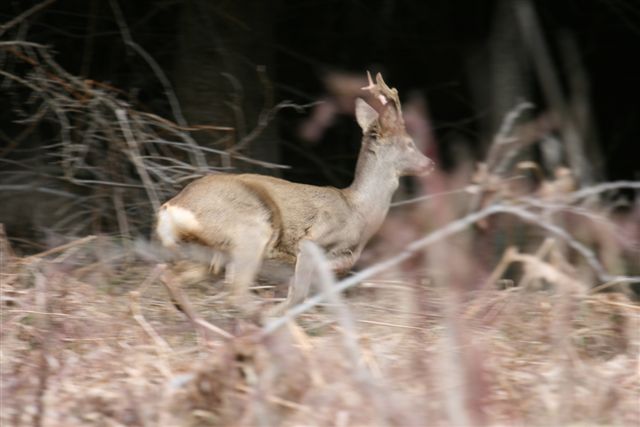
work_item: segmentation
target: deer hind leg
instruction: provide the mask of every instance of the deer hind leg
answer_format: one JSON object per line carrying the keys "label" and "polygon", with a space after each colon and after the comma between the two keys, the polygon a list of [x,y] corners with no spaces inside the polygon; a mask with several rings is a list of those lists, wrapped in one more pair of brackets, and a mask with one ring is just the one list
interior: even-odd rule
{"label": "deer hind leg", "polygon": [[243,231],[242,240],[235,241],[229,253],[230,259],[226,267],[225,282],[231,286],[232,298],[232,303],[237,307],[243,309],[248,309],[251,302],[249,292],[249,288],[254,281],[256,277],[262,261],[267,244],[270,238],[269,234],[260,230],[248,230]]}
{"label": "deer hind leg", "polygon": [[214,275],[218,275],[225,263],[225,257],[223,253],[215,250],[211,256],[211,259],[209,265],[209,271]]}
{"label": "deer hind leg", "polygon": [[296,260],[294,275],[291,282],[286,302],[288,308],[303,301],[308,295],[310,290],[315,268],[314,262],[310,256],[301,250]]}

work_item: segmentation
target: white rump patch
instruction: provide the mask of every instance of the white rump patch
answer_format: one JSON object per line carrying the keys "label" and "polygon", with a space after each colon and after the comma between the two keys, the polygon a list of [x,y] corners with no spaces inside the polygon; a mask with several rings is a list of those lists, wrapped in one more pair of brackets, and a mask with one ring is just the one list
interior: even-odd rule
{"label": "white rump patch", "polygon": [[158,222],[156,231],[162,243],[166,247],[171,247],[176,245],[182,233],[197,233],[202,227],[192,212],[182,207],[165,204],[158,213]]}

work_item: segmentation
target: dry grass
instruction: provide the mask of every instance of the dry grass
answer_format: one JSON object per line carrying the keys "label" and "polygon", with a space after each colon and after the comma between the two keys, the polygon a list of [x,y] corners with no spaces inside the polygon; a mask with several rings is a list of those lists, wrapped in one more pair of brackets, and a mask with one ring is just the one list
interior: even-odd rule
{"label": "dry grass", "polygon": [[[640,204],[616,210],[615,189],[640,189],[640,182],[621,182],[587,186],[584,173],[574,177],[566,166],[579,173],[585,161],[578,150],[566,162],[535,165],[527,149],[557,133],[574,145],[579,143],[566,121],[554,119],[564,108],[542,114],[539,119],[520,123],[520,114],[531,105],[519,104],[505,119],[489,149],[486,163],[451,176],[437,173],[421,182],[427,195],[395,205],[411,205],[409,210],[392,212],[379,236],[367,249],[359,272],[336,283],[325,273],[322,291],[277,319],[244,318],[227,303],[227,289],[199,267],[177,262],[167,268],[152,243],[134,244],[131,239],[149,229],[154,206],[194,176],[231,166],[230,160],[269,167],[237,153],[274,115],[266,111],[256,130],[230,148],[224,145],[230,129],[186,126],[174,104],[174,122],[134,109],[116,88],[74,77],[60,68],[46,47],[20,41],[0,42],[0,47],[18,64],[15,72],[0,71],[13,93],[37,100],[18,109],[27,129],[1,154],[6,155],[43,123],[52,123],[60,135],[42,152],[58,161],[52,175],[73,185],[67,193],[34,181],[25,159],[17,163],[0,191],[60,193],[74,201],[58,203],[56,209],[43,208],[41,194],[33,205],[51,217],[63,217],[50,227],[68,243],[33,256],[15,256],[0,224],[1,395],[0,420],[1,425],[68,426],[365,426],[639,426],[640,418],[640,306],[630,299],[629,284],[639,282],[638,243]],[[202,147],[189,135],[198,131],[223,132],[219,150]],[[268,283],[255,287],[259,298],[267,307],[282,297],[285,290]],[[73,237],[104,229],[118,237]],[[348,290],[346,297],[329,289]],[[17,217],[27,217],[18,204]]]}
{"label": "dry grass", "polygon": [[[414,274],[414,279],[402,279],[398,271],[386,274],[390,279],[369,280],[338,303],[344,311],[325,306],[304,313],[295,321],[267,336],[260,334],[260,322],[241,320],[225,302],[224,289],[210,280],[189,281],[189,269],[173,275],[197,316],[229,333],[230,339],[193,325],[175,306],[160,279],[158,267],[103,237],[80,241],[42,257],[16,258],[3,251],[2,294],[2,425],[85,426],[147,425],[180,426],[231,425],[351,426],[364,425],[639,425],[640,353],[640,307],[620,293],[578,293],[560,285],[541,290],[533,286],[497,290],[489,288],[463,294]],[[259,290],[266,301],[273,290]],[[348,313],[353,330],[349,332],[344,309]]]}

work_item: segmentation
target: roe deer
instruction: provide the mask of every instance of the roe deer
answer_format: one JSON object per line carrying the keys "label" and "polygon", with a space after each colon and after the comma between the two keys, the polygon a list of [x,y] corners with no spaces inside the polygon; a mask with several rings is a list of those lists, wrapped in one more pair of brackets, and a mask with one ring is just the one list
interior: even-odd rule
{"label": "roe deer", "polygon": [[[307,185],[256,174],[216,174],[203,177],[189,184],[176,196],[164,204],[158,213],[157,232],[164,246],[172,247],[181,241],[194,241],[225,254],[225,282],[231,285],[236,304],[245,302],[249,295],[248,288],[255,278],[263,260],[278,260],[295,266],[294,281],[310,279],[309,266],[299,258],[303,241],[312,241],[324,250],[332,268],[338,273],[348,271],[358,259],[365,244],[379,228],[389,209],[391,198],[399,183],[399,177],[405,175],[422,175],[432,171],[434,163],[418,151],[413,141],[406,132],[397,90],[387,87],[379,73],[374,84],[369,74],[369,86],[363,89],[370,91],[381,104],[381,114],[361,98],[356,99],[356,120],[364,132],[353,183],[345,189]],[[308,285],[304,285],[294,298],[290,290],[289,305],[307,296]],[[217,255],[212,263],[217,271],[221,259]]]}

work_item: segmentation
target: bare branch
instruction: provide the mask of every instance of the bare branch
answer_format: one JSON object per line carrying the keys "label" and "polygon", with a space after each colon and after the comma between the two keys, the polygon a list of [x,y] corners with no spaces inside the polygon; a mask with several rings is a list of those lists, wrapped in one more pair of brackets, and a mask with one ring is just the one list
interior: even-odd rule
{"label": "bare branch", "polygon": [[567,195],[568,201],[566,202],[571,203],[577,201],[586,197],[608,191],[614,190],[625,189],[625,188],[632,189],[640,190],[640,181],[616,181],[612,182],[608,182],[584,188]]}
{"label": "bare branch", "polygon": [[132,162],[135,166],[144,184],[151,203],[156,212],[160,207],[160,203],[155,188],[141,159],[139,150],[128,123],[126,112],[122,109],[117,109],[115,112],[126,140],[129,146],[130,151],[129,152]]}
{"label": "bare branch", "polygon": [[161,281],[168,291],[176,305],[177,304],[179,308],[187,317],[192,324],[199,330],[203,328],[218,335],[227,340],[233,338],[233,335],[218,327],[210,323],[198,316],[188,299],[175,283],[174,278],[164,265],[159,265],[159,267],[163,273],[161,276]]}
{"label": "bare branch", "polygon": [[0,25],[0,36],[4,34],[7,30],[18,24],[30,16],[47,7],[57,0],[46,0],[35,5],[29,9],[18,15],[18,16],[4,24]]}
{"label": "bare branch", "polygon": [[[601,281],[640,282],[640,277],[628,276],[616,276],[608,274],[593,252],[587,247],[573,238],[567,231],[555,225],[548,223],[538,216],[519,207],[500,204],[495,204],[452,222],[420,239],[411,243],[400,253],[386,260],[372,266],[338,282],[333,288],[333,292],[342,292],[377,274],[386,270],[408,259],[418,251],[464,230],[473,224],[483,219],[496,214],[505,213],[513,215],[525,221],[536,225],[561,238],[582,256],[596,273]],[[287,311],[283,316],[266,324],[261,333],[265,335],[272,333],[294,318],[323,302],[326,298],[326,294],[318,294]]]}
{"label": "bare branch", "polygon": [[[148,64],[162,85],[172,110],[176,122],[183,128],[189,128],[185,118],[174,90],[169,80],[162,69],[152,56],[145,51],[141,46],[134,42],[117,0],[109,0],[125,44],[135,50]],[[194,161],[203,172],[207,169],[206,159],[199,150],[195,149],[191,152]],[[185,134],[187,143],[196,148],[198,144],[187,134]]]}

